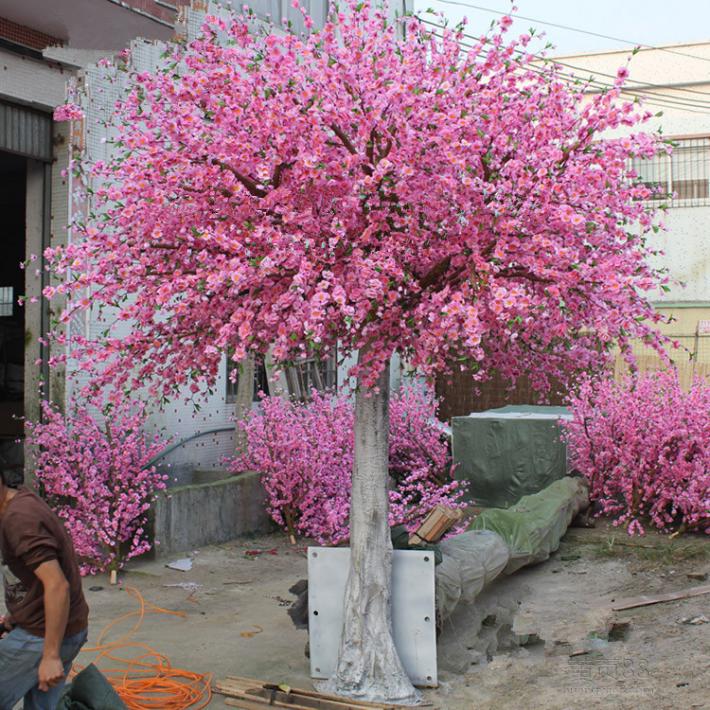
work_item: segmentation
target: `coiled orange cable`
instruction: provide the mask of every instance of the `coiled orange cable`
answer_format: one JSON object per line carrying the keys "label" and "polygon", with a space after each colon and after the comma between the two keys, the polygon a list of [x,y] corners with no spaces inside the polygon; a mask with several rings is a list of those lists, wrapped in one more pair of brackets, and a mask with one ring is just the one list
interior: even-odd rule
{"label": "coiled orange cable", "polygon": [[[145,601],[140,592],[133,587],[126,587],[126,591],[138,600],[138,609],[118,617],[104,627],[94,646],[82,648],[83,653],[98,653],[93,662],[109,681],[123,701],[130,710],[199,710],[206,707],[211,701],[211,674],[201,674],[173,667],[168,657],[145,644],[130,640],[141,626],[146,613],[166,614],[185,618],[184,612],[167,610]],[[133,617],[137,617],[135,623],[127,633],[112,642],[105,641],[109,633],[117,625]],[[130,649],[139,652],[135,655],[127,657],[115,653]],[[100,663],[103,659],[116,663],[117,667],[103,668]],[[79,672],[82,666],[74,665],[74,672]]]}

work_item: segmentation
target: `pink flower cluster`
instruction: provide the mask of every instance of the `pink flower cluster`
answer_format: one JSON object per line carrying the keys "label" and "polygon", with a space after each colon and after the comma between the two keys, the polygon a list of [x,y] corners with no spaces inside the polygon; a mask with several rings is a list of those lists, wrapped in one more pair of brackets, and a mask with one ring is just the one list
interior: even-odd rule
{"label": "pink flower cluster", "polygon": [[157,435],[150,440],[145,434],[145,412],[143,406],[132,406],[125,403],[105,414],[102,421],[91,413],[86,405],[77,406],[67,418],[55,407],[44,401],[42,423],[26,422],[27,440],[34,451],[35,474],[39,490],[66,525],[80,560],[81,574],[93,574],[108,570],[120,569],[128,559],[143,554],[152,547],[146,531],[148,513],[157,491],[166,488],[167,476],[158,472],[150,462],[164,447],[166,443]]}
{"label": "pink flower cluster", "polygon": [[[234,470],[257,470],[263,473],[262,481],[268,495],[268,510],[275,521],[292,534],[300,533],[327,545],[347,538],[354,450],[354,407],[346,396],[314,392],[312,401],[306,404],[290,402],[280,397],[264,397],[260,410],[254,410],[240,425],[247,434],[247,452],[229,463]],[[406,389],[392,396],[390,404],[390,471],[391,479],[389,524],[405,523],[409,529],[415,528],[427,512],[437,504],[463,508],[464,484],[452,479],[447,446],[435,418],[436,401],[428,392]]]}
{"label": "pink flower cluster", "polygon": [[[129,84],[114,112],[115,137],[107,160],[84,166],[77,199],[86,199],[89,213],[78,215],[71,244],[44,252],[57,278],[44,295],[67,299],[53,335],[69,357],[77,358],[95,387],[111,386],[118,401],[124,388],[144,388],[155,399],[214,387],[225,354],[270,353],[277,362],[367,351],[350,373],[370,388],[395,351],[425,375],[474,366],[481,379],[495,372],[511,380],[527,374],[537,389],[599,364],[612,345],[626,338],[643,338],[658,346],[654,323],[661,318],[644,296],[669,280],[650,263],[646,235],[661,227],[649,190],[629,167],[631,158],[650,158],[669,147],[656,135],[637,130],[652,114],[623,96],[621,75],[609,91],[587,93],[584,80],[571,85],[554,62],[543,63],[528,46],[535,41],[530,34],[506,38],[507,20],[469,44],[460,25],[437,34],[415,16],[389,22],[387,9],[367,1],[349,0],[320,28],[303,36],[261,32],[254,17],[208,18],[201,38],[169,46],[160,69],[152,72],[106,67]],[[102,320],[96,338],[66,337],[65,326],[76,312],[90,309]]]}
{"label": "pink flower cluster", "polygon": [[643,519],[665,532],[674,528],[710,532],[710,385],[698,378],[688,392],[681,390],[676,372],[668,371],[648,373],[617,383],[610,379],[585,379],[572,399],[573,420],[565,425],[573,465],[589,479],[590,497],[601,505],[601,512],[613,516],[617,525],[628,525],[628,532],[643,534]]}
{"label": "pink flower cluster", "polygon": [[70,121],[78,121],[84,118],[83,110],[77,105],[68,102],[67,104],[61,105],[55,108],[53,115],[54,120],[59,122]]}

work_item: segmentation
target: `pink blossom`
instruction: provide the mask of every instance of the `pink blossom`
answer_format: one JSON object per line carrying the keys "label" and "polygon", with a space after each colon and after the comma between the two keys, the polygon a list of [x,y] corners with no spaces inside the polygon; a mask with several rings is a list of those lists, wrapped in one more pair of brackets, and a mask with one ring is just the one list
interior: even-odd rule
{"label": "pink blossom", "polygon": [[54,111],[53,116],[54,120],[59,122],[68,121],[78,121],[84,118],[83,110],[78,105],[69,103],[58,106]]}
{"label": "pink blossom", "polygon": [[649,522],[660,530],[683,529],[710,532],[710,387],[706,381],[698,378],[687,392],[682,389],[674,370],[632,376],[619,383],[609,379],[584,379],[571,400],[573,420],[565,425],[572,464],[589,479],[591,498],[599,503],[600,513],[611,515],[617,525],[626,525],[629,534],[644,532],[642,523]]}
{"label": "pink blossom", "polygon": [[215,387],[226,352],[240,359],[248,352],[272,355],[278,363],[367,351],[350,373],[368,389],[395,352],[430,379],[442,372],[474,366],[479,380],[496,374],[511,381],[525,374],[541,392],[579,372],[602,366],[619,339],[640,338],[662,351],[655,312],[646,296],[665,279],[654,267],[646,237],[661,226],[653,204],[639,199],[640,179],[629,175],[629,160],[667,150],[658,135],[640,130],[649,115],[614,91],[591,95],[565,80],[560,68],[520,51],[527,41],[503,34],[509,17],[469,49],[455,31],[436,38],[416,16],[389,22],[386,9],[352,0],[347,12],[333,13],[322,28],[301,36],[255,32],[257,19],[245,15],[230,22],[208,17],[201,37],[175,47],[167,65],[151,73],[126,65],[127,88],[115,108],[116,148],[105,163],[83,164],[77,186],[96,185],[85,220],[77,218],[71,243],[47,253],[67,304],[61,324],[90,309],[100,321],[90,337],[57,328],[54,339],[69,346],[54,359],[84,361],[90,388],[145,389],[158,399],[180,393],[188,380]]}
{"label": "pink blossom", "polygon": [[[354,415],[352,403],[346,396],[314,393],[312,401],[306,404],[288,402],[278,396],[262,399],[261,410],[255,410],[240,425],[247,434],[247,452],[228,464],[235,471],[251,469],[263,472],[262,481],[268,496],[268,509],[274,521],[291,533],[299,533],[328,544],[347,538],[354,448]],[[439,503],[453,507],[463,507],[464,483],[453,480],[447,445],[436,419],[437,401],[428,391],[405,389],[392,396],[390,403],[390,524],[404,523],[413,530],[429,510]]]}
{"label": "pink blossom", "polygon": [[150,460],[165,447],[166,442],[159,436],[148,438],[145,433],[146,414],[143,405],[123,402],[102,417],[92,413],[86,404],[76,406],[67,418],[55,407],[45,401],[42,405],[43,422],[26,422],[27,441],[33,454],[38,489],[65,524],[74,544],[83,574],[92,574],[110,569],[120,569],[127,560],[151,550],[151,544],[146,532],[149,511],[157,491],[166,488],[167,476],[158,472]]}

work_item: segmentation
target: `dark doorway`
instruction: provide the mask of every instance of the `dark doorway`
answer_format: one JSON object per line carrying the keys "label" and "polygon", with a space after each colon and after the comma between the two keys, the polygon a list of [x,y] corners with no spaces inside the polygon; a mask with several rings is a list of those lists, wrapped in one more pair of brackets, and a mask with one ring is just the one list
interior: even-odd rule
{"label": "dark doorway", "polygon": [[18,303],[18,297],[25,292],[25,275],[19,264],[25,260],[27,162],[25,158],[0,151],[0,242],[2,246],[0,262],[0,465],[11,479],[21,478],[23,469],[23,445],[17,441],[23,437],[24,394],[25,324],[25,308]]}

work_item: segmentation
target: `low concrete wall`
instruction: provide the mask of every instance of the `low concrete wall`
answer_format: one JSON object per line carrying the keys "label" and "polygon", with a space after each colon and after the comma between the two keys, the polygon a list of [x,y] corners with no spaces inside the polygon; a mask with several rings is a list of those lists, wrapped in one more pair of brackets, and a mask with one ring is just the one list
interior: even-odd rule
{"label": "low concrete wall", "polygon": [[274,526],[265,509],[265,494],[257,472],[249,472],[237,476],[205,483],[175,486],[162,493],[155,502],[154,539],[160,543],[156,548],[156,555],[162,557],[192,550],[201,546],[225,542],[244,535],[271,532]]}

